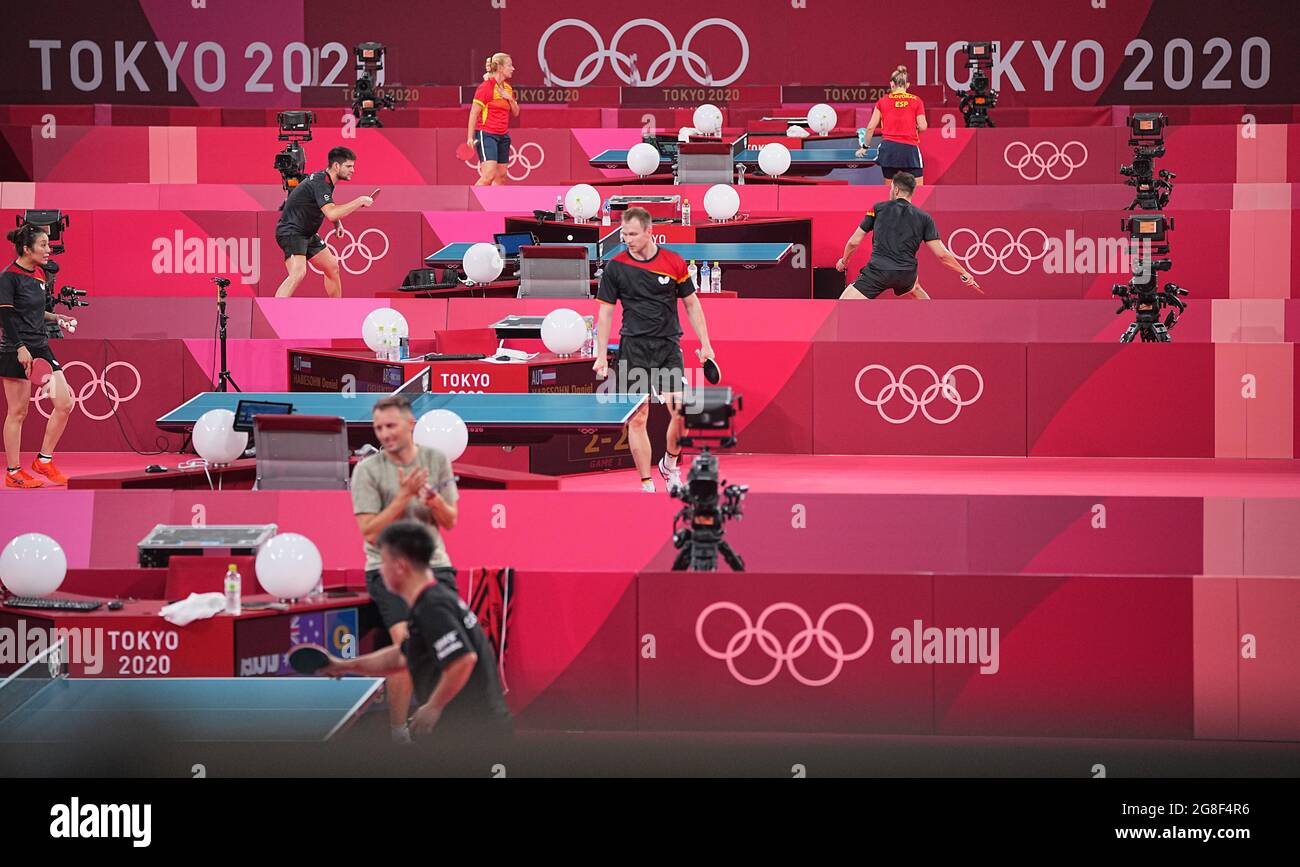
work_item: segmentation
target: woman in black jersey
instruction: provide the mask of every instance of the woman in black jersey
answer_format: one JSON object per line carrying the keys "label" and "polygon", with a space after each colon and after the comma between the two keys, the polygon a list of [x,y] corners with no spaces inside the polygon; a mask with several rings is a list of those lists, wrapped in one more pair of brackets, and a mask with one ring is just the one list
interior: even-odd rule
{"label": "woman in black jersey", "polygon": [[[51,255],[48,233],[40,227],[25,225],[8,233],[7,238],[14,244],[17,257],[0,275],[0,379],[3,383],[7,406],[3,435],[6,457],[5,487],[26,489],[39,488],[47,482],[60,485],[68,481],[53,462],[54,450],[65,427],[73,406],[72,397],[60,365],[50,348],[45,322],[50,319],[64,323],[71,318],[46,311],[46,267]],[[31,381],[35,359],[43,359],[51,368],[47,386],[54,408],[47,423],[41,451],[30,466],[30,473],[22,467],[20,456],[22,429],[31,401]]]}

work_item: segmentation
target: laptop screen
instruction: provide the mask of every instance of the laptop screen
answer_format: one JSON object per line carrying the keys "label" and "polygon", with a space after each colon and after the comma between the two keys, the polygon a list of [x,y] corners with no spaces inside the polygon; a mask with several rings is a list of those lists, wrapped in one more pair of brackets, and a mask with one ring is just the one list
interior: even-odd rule
{"label": "laptop screen", "polygon": [[233,427],[234,431],[254,432],[254,416],[268,414],[279,414],[284,415],[291,414],[293,410],[293,403],[246,400],[240,400],[237,405]]}
{"label": "laptop screen", "polygon": [[494,242],[502,248],[504,256],[520,256],[520,247],[537,243],[532,233],[526,232],[500,233],[494,234]]}

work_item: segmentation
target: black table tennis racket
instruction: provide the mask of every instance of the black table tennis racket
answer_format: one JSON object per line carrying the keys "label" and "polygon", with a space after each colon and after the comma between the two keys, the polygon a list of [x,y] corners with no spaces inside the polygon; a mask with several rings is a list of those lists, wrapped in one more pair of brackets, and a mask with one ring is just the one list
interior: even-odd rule
{"label": "black table tennis racket", "polygon": [[290,666],[295,672],[306,675],[315,674],[329,665],[329,658],[325,651],[319,646],[310,644],[305,644],[295,647],[289,654],[288,659]]}
{"label": "black table tennis racket", "polygon": [[[714,359],[708,359],[706,360],[701,358],[703,373],[705,378],[708,383],[715,385],[719,383],[721,379],[721,373],[720,368]],[[701,356],[701,350],[696,350],[697,359]]]}

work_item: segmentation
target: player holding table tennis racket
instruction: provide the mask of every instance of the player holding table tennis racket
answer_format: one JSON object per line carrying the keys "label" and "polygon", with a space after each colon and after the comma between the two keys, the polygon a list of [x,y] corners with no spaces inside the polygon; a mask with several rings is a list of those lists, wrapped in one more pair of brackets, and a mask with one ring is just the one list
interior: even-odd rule
{"label": "player holding table tennis racket", "polygon": [[[630,207],[622,217],[622,236],[627,249],[612,259],[604,269],[597,296],[599,304],[594,370],[598,379],[605,380],[608,375],[607,347],[615,303],[623,303],[618,376],[607,385],[597,386],[600,392],[661,395],[670,413],[665,454],[657,467],[670,492],[681,485],[678,466],[679,442],[685,428],[680,404],[684,375],[677,302],[680,297],[700,345],[699,356],[702,361],[714,359],[704,313],[684,260],[673,252],[656,244],[650,231],[652,220],[645,208]],[[655,492],[650,466],[652,451],[646,427],[649,411],[648,404],[643,404],[628,422],[628,442],[645,492]]]}
{"label": "player holding table tennis racket", "polygon": [[334,197],[337,181],[350,181],[355,171],[356,153],[342,146],[331,149],[327,157],[327,169],[313,174],[296,186],[283,203],[275,234],[277,243],[283,250],[287,275],[276,291],[276,297],[291,297],[305,276],[309,261],[324,275],[324,285],[327,296],[339,299],[342,294],[338,259],[317,233],[323,222],[328,220],[337,224],[337,230],[342,238],[342,219],[359,209],[373,205],[373,196],[361,196],[344,205],[335,204]]}
{"label": "player holding table tennis racket", "polygon": [[890,93],[877,101],[867,127],[862,135],[858,156],[865,156],[875,130],[880,127],[883,139],[877,151],[877,163],[881,168],[885,184],[889,187],[894,176],[901,171],[912,175],[919,186],[923,173],[923,163],[920,147],[920,134],[926,131],[928,126],[924,105],[920,98],[908,92],[909,83],[907,67],[900,64],[890,75]]}
{"label": "player holding table tennis racket", "polygon": [[408,725],[416,739],[438,730],[440,741],[455,735],[478,743],[508,737],[512,729],[511,715],[503,697],[495,653],[477,619],[452,586],[440,581],[428,564],[434,553],[434,540],[425,526],[415,521],[403,521],[387,526],[378,536],[383,584],[409,606],[409,633],[403,642],[354,659],[328,658],[328,664],[317,673],[329,676],[355,675],[386,676],[408,672],[414,684],[418,706]]}
{"label": "player holding table tennis racket", "polygon": [[483,83],[476,90],[470,110],[466,143],[478,157],[480,177],[475,185],[503,185],[506,180],[510,157],[511,141],[508,132],[510,116],[519,116],[519,106],[512,87],[506,82],[514,73],[513,63],[509,55],[498,52],[487,59]]}
{"label": "player holding table tennis racket", "polygon": [[929,295],[921,288],[918,278],[916,253],[923,242],[946,267],[958,272],[963,284],[984,295],[979,285],[940,239],[933,217],[910,202],[917,181],[908,173],[899,171],[893,178],[891,200],[875,204],[846,244],[843,257],[836,263],[836,269],[844,273],[848,263],[868,232],[872,232],[872,253],[868,265],[862,269],[856,280],[845,288],[840,299],[874,299],[887,290],[892,290],[896,296],[906,295],[918,300],[929,300]]}

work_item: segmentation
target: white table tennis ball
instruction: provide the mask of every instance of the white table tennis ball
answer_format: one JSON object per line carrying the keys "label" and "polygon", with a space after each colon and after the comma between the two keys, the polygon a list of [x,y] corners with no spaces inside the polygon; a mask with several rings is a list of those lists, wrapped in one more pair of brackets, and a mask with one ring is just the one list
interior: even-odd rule
{"label": "white table tennis ball", "polygon": [[280,599],[300,599],[310,594],[320,581],[322,573],[322,560],[318,547],[308,538],[298,533],[281,533],[268,540],[258,552],[255,563],[255,569],[258,581],[266,592]]}
{"label": "white table tennis ball", "polygon": [[763,146],[759,153],[758,161],[760,169],[770,176],[776,177],[782,175],[789,169],[791,162],[791,154],[789,150],[784,144],[777,142],[772,142]]}
{"label": "white table tennis ball", "polygon": [[644,177],[654,173],[660,166],[661,154],[654,146],[646,142],[640,142],[628,150],[627,164],[628,168],[639,176]]}
{"label": "white table tennis ball", "polygon": [[67,563],[66,554],[56,540],[46,535],[38,533],[26,533],[13,538],[0,554],[0,581],[13,595],[43,597],[58,591],[66,575]]}
{"label": "white table tennis ball", "polygon": [[808,122],[813,131],[821,135],[826,135],[834,128],[838,119],[837,113],[832,106],[823,103],[812,106],[808,113]]}
{"label": "white table tennis ball", "polygon": [[468,279],[476,283],[490,283],[499,277],[504,267],[504,262],[498,249],[494,244],[481,242],[472,245],[466,253],[462,263]]}
{"label": "white table tennis ball", "polygon": [[705,210],[712,219],[720,221],[732,219],[739,209],[740,199],[738,193],[733,187],[727,184],[715,184],[709,188],[704,197]]}
{"label": "white table tennis ball", "polygon": [[548,350],[558,355],[570,355],[578,351],[586,341],[587,333],[586,322],[578,312],[568,308],[558,308],[547,314],[543,321],[541,335],[544,344]]}
{"label": "white table tennis ball", "polygon": [[463,420],[454,412],[444,409],[434,409],[422,415],[418,421],[414,433],[414,440],[418,445],[442,452],[453,463],[462,456],[468,444],[468,430]]}
{"label": "white table tennis ball", "polygon": [[213,409],[203,414],[195,424],[192,434],[192,442],[197,453],[211,464],[228,464],[239,458],[247,447],[249,433],[234,430],[234,413],[227,409]]}

